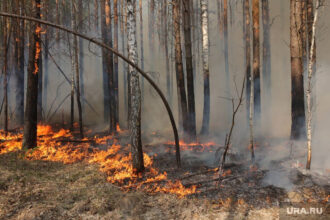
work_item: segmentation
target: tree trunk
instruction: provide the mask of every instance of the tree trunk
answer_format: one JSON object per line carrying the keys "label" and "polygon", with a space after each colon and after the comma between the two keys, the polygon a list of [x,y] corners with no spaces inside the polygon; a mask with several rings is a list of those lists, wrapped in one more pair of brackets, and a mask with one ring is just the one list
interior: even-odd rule
{"label": "tree trunk", "polygon": [[[73,36],[72,58],[73,60],[73,72],[75,72],[76,84],[75,82],[76,88],[76,95],[78,110],[79,124],[80,138],[84,138],[83,130],[82,111],[81,99],[80,94],[80,75],[79,70],[78,47],[78,41],[77,36]],[[76,0],[72,0],[71,5],[71,16],[72,28],[75,32],[76,31],[78,30],[77,25],[77,7]]]}
{"label": "tree trunk", "polygon": [[[99,17],[99,0],[94,0],[94,22],[95,30],[98,31]],[[101,0],[101,12],[104,8],[105,6],[106,5],[102,3],[106,0]],[[102,17],[102,11],[101,13],[101,17]],[[104,18],[100,18],[103,19],[104,19]]]}
{"label": "tree trunk", "polygon": [[224,44],[224,49],[225,65],[226,83],[226,91],[229,95],[230,93],[230,84],[229,63],[229,54],[228,31],[228,2],[227,0],[223,0],[223,26]]}
{"label": "tree trunk", "polygon": [[165,54],[166,72],[166,83],[167,93],[167,97],[170,103],[172,104],[171,85],[170,68],[170,61],[168,45],[168,36],[169,38],[168,31],[168,24],[167,7],[167,3],[164,7],[164,40]]}
{"label": "tree trunk", "polygon": [[[85,99],[84,76],[84,48],[83,39],[79,39],[79,64],[80,82],[80,93],[81,99],[79,100],[83,100]],[[83,30],[82,23],[84,22],[83,13],[78,13],[77,20],[78,18],[78,24],[77,29],[82,32],[83,32]],[[83,7],[83,2],[82,0],[78,0],[78,12],[83,12],[84,8]],[[85,107],[84,102],[82,102],[82,112],[84,115],[84,111]]]}
{"label": "tree trunk", "polygon": [[176,73],[177,87],[179,103],[179,107],[182,121],[182,127],[186,133],[188,130],[188,116],[187,101],[185,85],[185,80],[184,75],[182,55],[181,40],[181,31],[180,27],[181,21],[181,4],[180,0],[173,0],[174,2],[173,20],[174,24],[175,46],[175,65]]}
{"label": "tree trunk", "polygon": [[[314,9],[313,0],[307,0],[307,26],[308,44],[308,52],[312,51],[311,50],[312,40],[313,39],[312,34],[312,30],[314,18]],[[315,75],[316,73],[316,53],[317,55],[316,46],[316,42],[314,42],[314,47],[313,49],[314,51],[312,59],[312,71],[313,71],[312,75]],[[313,103],[312,104],[317,102],[316,99],[316,95],[315,97],[317,85],[315,82],[313,85],[312,91],[313,89],[313,94],[314,94],[312,99]],[[316,111],[317,106],[315,104],[314,109]],[[313,79],[315,81],[316,79],[316,75]]]}
{"label": "tree trunk", "polygon": [[[10,28],[10,24],[7,18],[3,18],[3,49],[4,53],[3,70],[4,78],[3,78],[4,98],[4,131],[6,136],[8,133],[8,52],[10,45],[9,46],[10,38],[10,32],[9,34]],[[5,0],[3,3],[3,9],[4,11],[8,11],[8,9],[7,0]]]}
{"label": "tree trunk", "polygon": [[38,115],[38,122],[44,121],[43,120],[43,106],[42,102],[43,92],[43,67],[42,52],[42,48],[40,45],[40,57],[38,62],[39,62],[38,66],[40,67],[38,75],[38,105],[37,109]]}
{"label": "tree trunk", "polygon": [[[144,45],[143,40],[144,36],[143,29],[143,12],[142,1],[144,0],[140,0],[139,3],[139,7],[140,13],[139,11],[140,19],[140,40],[141,60],[141,68],[144,69]],[[142,77],[141,84],[141,95],[143,101],[144,91],[144,80]]]}
{"label": "tree trunk", "polygon": [[[27,86],[26,105],[24,123],[23,149],[28,149],[33,148],[37,146],[37,115],[38,81],[39,71],[41,67],[38,65],[40,64],[39,60],[41,56],[40,51],[41,43],[40,45],[41,39],[40,34],[41,28],[40,24],[31,23],[30,43],[28,69],[27,73],[28,77]],[[33,3],[33,9],[35,18],[40,19],[41,17],[41,0],[34,0]]]}
{"label": "tree trunk", "polygon": [[[114,122],[115,126],[114,127],[114,131],[116,131],[118,126],[119,126],[119,94],[118,67],[118,56],[114,55]],[[119,29],[118,22],[118,0],[114,0],[113,2],[114,12],[114,49],[118,51],[118,27]]]}
{"label": "tree trunk", "polygon": [[[56,23],[59,24],[60,24],[60,13],[59,4],[59,0],[56,0]],[[60,30],[57,29],[56,31],[56,35],[55,38],[57,43],[59,43],[60,37]]]}
{"label": "tree trunk", "polygon": [[[267,100],[271,99],[271,57],[270,36],[270,25],[269,4],[269,0],[262,0],[262,5],[263,35],[263,79],[264,85],[263,87],[267,93],[268,97]],[[269,105],[269,101],[268,102]]]}
{"label": "tree trunk", "polygon": [[248,0],[244,0],[244,13],[243,11],[245,23],[244,24],[244,34],[245,54],[245,66],[246,84],[247,82],[246,89],[246,105],[247,119],[251,118],[250,117],[250,101],[251,81],[251,31],[251,25],[250,6],[250,1]]}
{"label": "tree trunk", "polygon": [[191,12],[190,10],[191,0],[183,0],[183,12],[184,34],[185,49],[186,57],[186,62],[187,80],[188,102],[188,134],[189,134],[192,141],[196,140],[196,120],[195,105],[194,84],[193,69],[192,56],[192,52],[191,29]]}
{"label": "tree trunk", "polygon": [[[15,58],[16,64],[15,62],[16,68],[15,67],[16,88],[15,92],[16,104],[16,123],[19,125],[23,125],[24,121],[24,87],[25,83],[24,68],[25,63],[24,54],[25,35],[24,26],[24,20],[19,20],[21,21],[17,21],[17,25],[16,29],[17,35],[18,36],[16,41],[15,42]],[[21,15],[23,15],[23,13],[24,1],[17,1],[18,12],[17,13]]]}
{"label": "tree trunk", "polygon": [[310,50],[309,57],[308,76],[308,80],[306,93],[307,109],[307,151],[308,149],[307,158],[306,169],[310,169],[311,165],[312,151],[312,77],[313,77],[315,73],[313,68],[315,65],[315,57],[314,55],[316,51],[315,50],[315,46],[316,26],[318,19],[318,10],[320,5],[320,1],[316,0],[315,17],[313,14],[313,23],[311,24],[312,28],[312,32],[310,36],[309,42],[310,42],[309,46]]}
{"label": "tree trunk", "polygon": [[290,40],[291,62],[291,81],[292,89],[291,87],[292,100],[291,104],[292,110],[292,114],[291,115],[292,119],[291,132],[291,139],[297,140],[297,139],[306,137],[305,128],[305,115],[304,92],[303,70],[302,55],[302,43],[303,39],[301,31],[302,25],[301,15],[302,13],[302,5],[301,1],[291,0],[290,7],[291,11],[290,16]]}
{"label": "tree trunk", "polygon": [[[115,117],[115,90],[115,86],[114,79],[115,81],[114,72],[114,57],[113,53],[109,53],[108,51],[107,56],[106,63],[108,71],[109,79],[109,89],[110,113],[109,111],[110,118],[109,129],[110,133],[114,132],[116,128]],[[106,38],[107,44],[112,48],[113,48],[112,29],[112,23],[111,6],[111,2],[110,0],[106,0],[105,5],[106,26],[106,32],[107,30]]]}
{"label": "tree trunk", "polygon": [[209,64],[209,47],[208,26],[208,0],[202,0],[200,1],[201,9],[201,13],[202,35],[202,52],[203,66],[204,88],[204,101],[203,116],[203,120],[201,133],[203,134],[207,134],[209,130],[210,112],[210,95]]}
{"label": "tree trunk", "polygon": [[[129,127],[130,130],[131,148],[133,167],[133,171],[137,173],[144,171],[143,157],[141,135],[141,93],[139,83],[139,77],[135,69],[131,66],[129,66],[130,77],[131,91],[131,111]],[[127,0],[127,16],[128,44],[129,58],[134,64],[138,63],[137,51],[136,30],[136,15],[135,8],[136,0]]]}
{"label": "tree trunk", "polygon": [[254,120],[259,123],[261,111],[261,104],[260,83],[260,30],[259,1],[261,0],[253,0],[253,6],[252,10],[253,18],[253,67],[254,89]]}

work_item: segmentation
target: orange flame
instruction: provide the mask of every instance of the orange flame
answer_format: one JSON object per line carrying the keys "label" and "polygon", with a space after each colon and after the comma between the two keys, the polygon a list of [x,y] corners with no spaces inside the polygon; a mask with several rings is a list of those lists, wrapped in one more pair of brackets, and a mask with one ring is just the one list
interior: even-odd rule
{"label": "orange flame", "polygon": [[[72,140],[74,138],[69,130],[61,129],[55,133],[50,125],[38,125],[37,129],[38,137],[37,148],[30,150],[26,153],[26,159],[31,160],[40,160],[60,162],[67,164],[74,163],[80,161],[85,161],[91,164],[98,164],[100,171],[106,174],[108,182],[121,186],[123,190],[140,189],[150,193],[154,193],[158,192],[175,194],[181,197],[198,192],[195,185],[189,188],[184,187],[181,182],[177,181],[174,182],[169,180],[166,172],[161,172],[157,169],[153,167],[153,159],[145,153],[144,158],[146,171],[143,176],[134,174],[131,164],[131,155],[127,153],[129,146],[123,147],[111,136],[100,137],[96,136],[91,138],[96,144],[107,146],[111,139],[114,144],[106,150],[101,150],[97,148],[92,148],[88,138],[83,139],[86,141],[78,144],[70,141],[65,142],[66,139]],[[3,131],[0,130],[0,138],[5,141],[0,142],[0,154],[17,151],[22,148],[21,142],[23,137],[22,133],[15,134],[11,133],[6,137]]]}

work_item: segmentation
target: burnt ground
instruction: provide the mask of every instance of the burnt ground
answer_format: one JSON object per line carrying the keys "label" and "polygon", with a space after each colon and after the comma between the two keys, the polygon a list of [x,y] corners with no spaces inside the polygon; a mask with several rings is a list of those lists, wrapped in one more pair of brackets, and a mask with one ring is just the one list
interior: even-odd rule
{"label": "burnt ground", "polygon": [[[182,152],[183,167],[178,170],[175,165],[175,160],[171,145],[155,145],[145,146],[145,151],[151,155],[155,155],[154,164],[160,171],[167,171],[169,180],[180,180],[184,186],[197,185],[198,192],[180,199],[175,195],[160,193],[153,194],[147,193],[141,190],[122,191],[120,187],[111,184],[106,181],[106,176],[98,170],[98,166],[82,162],[66,165],[60,163],[41,161],[28,161],[22,158],[19,153],[0,155],[0,219],[161,219],[279,219],[280,214],[285,208],[287,204],[318,204],[328,208],[330,190],[329,173],[320,174],[311,172],[307,173],[301,168],[292,166],[292,158],[283,158],[271,161],[268,168],[263,167],[258,160],[253,166],[237,152],[230,152],[225,172],[220,181],[214,162],[215,151],[220,146],[211,146],[206,151],[203,147],[195,146],[193,150],[187,150]],[[315,216],[307,215],[305,219],[328,219],[329,215]],[[305,216],[298,215],[295,219],[301,219]],[[278,181],[282,184],[271,184]]]}

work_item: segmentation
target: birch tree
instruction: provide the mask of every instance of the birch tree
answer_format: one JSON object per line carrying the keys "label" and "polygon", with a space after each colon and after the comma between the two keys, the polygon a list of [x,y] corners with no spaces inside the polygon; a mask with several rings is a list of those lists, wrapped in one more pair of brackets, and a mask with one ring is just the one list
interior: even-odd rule
{"label": "birch tree", "polygon": [[312,151],[312,80],[313,76],[315,73],[313,69],[313,68],[315,64],[314,56],[315,50],[315,43],[316,27],[318,19],[318,12],[320,4],[320,0],[316,0],[316,4],[314,17],[313,21],[312,28],[311,40],[309,57],[308,74],[307,88],[306,92],[307,112],[306,116],[307,118],[307,151],[308,149],[307,160],[306,169],[310,169],[311,165]]}
{"label": "birch tree", "polygon": [[[144,170],[143,157],[141,135],[141,94],[139,82],[139,77],[137,73],[135,68],[130,65],[129,67],[130,81],[131,97],[130,95],[131,103],[131,107],[129,121],[130,139],[131,149],[133,168],[134,172],[140,172]],[[128,50],[128,54],[129,60],[135,64],[139,63],[138,62],[137,50],[136,27],[136,12],[135,10],[136,0],[127,0],[127,22]]]}
{"label": "birch tree", "polygon": [[209,65],[209,47],[208,26],[208,0],[200,0],[201,14],[202,36],[202,54],[203,66],[204,88],[204,101],[203,116],[202,129],[201,133],[203,134],[207,134],[209,129],[210,113],[210,81],[209,76],[210,78]]}

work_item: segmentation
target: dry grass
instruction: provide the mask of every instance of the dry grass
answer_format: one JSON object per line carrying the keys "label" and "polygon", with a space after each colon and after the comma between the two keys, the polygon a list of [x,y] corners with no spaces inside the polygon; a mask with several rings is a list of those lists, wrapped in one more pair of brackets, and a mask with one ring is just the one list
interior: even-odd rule
{"label": "dry grass", "polygon": [[0,155],[0,219],[20,219],[24,220],[35,219],[60,219],[164,219],[260,219],[278,219],[278,208],[274,207],[259,209],[254,209],[243,201],[236,201],[233,199],[228,199],[223,201],[234,201],[226,205],[217,200],[217,201],[204,198],[186,198],[180,199],[174,195],[162,194],[151,195],[141,192],[123,192],[118,187],[106,182],[106,178],[98,169],[98,167],[81,162],[76,164],[64,165],[60,163],[40,161],[27,161],[21,158],[19,153],[9,153],[11,154]]}

